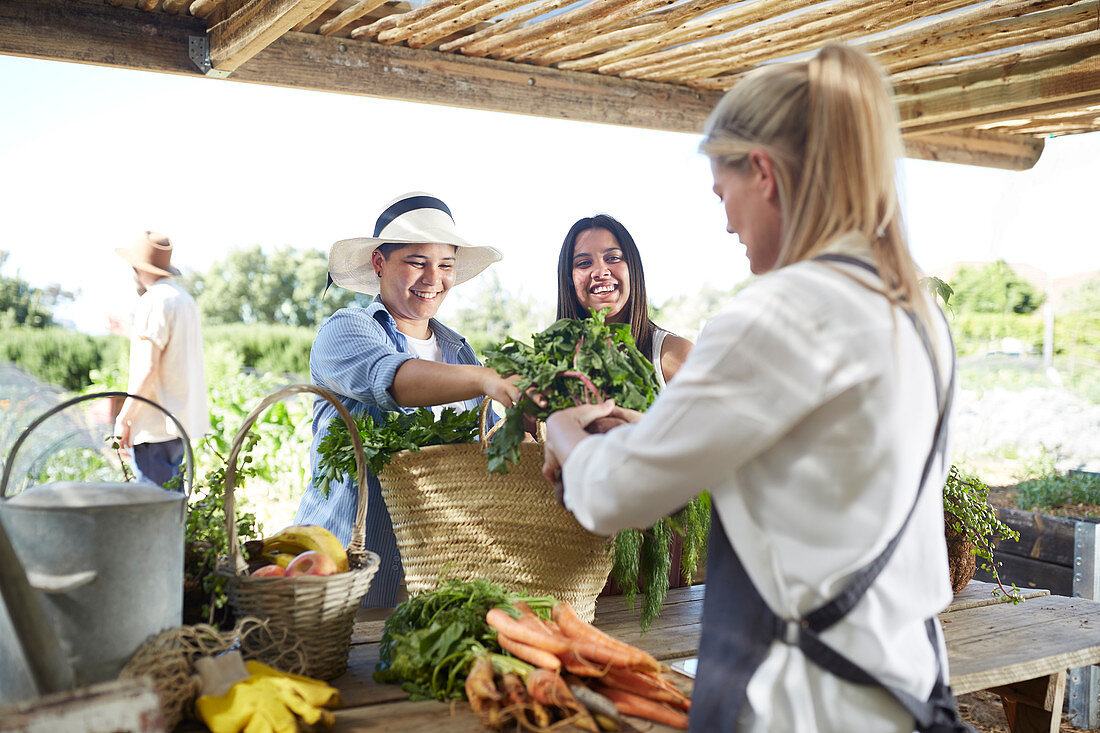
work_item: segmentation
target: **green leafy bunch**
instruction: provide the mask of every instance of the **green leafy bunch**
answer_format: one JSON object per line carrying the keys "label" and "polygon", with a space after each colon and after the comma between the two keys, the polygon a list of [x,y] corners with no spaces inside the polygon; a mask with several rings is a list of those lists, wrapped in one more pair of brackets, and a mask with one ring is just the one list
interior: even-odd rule
{"label": "green leafy bunch", "polygon": [[556,600],[551,596],[529,597],[508,591],[483,579],[468,582],[451,579],[443,582],[437,590],[419,593],[400,604],[385,622],[379,648],[379,661],[373,678],[380,683],[400,684],[412,699],[463,699],[465,675],[475,656],[489,652],[501,653],[495,631],[488,626],[485,617],[490,608],[501,607],[514,614],[513,603],[524,601],[541,617],[548,618]]}
{"label": "green leafy bunch", "polygon": [[[437,420],[431,409],[421,408],[409,413],[387,412],[379,422],[369,415],[355,417],[355,422],[363,443],[368,470],[377,476],[396,453],[403,450],[418,450],[425,446],[473,442],[478,438],[479,414],[476,410],[456,411],[452,408],[444,408]],[[330,422],[327,432],[318,445],[319,463],[313,479],[315,487],[327,498],[333,481],[343,481],[345,476],[357,477],[350,433],[343,420],[336,418]]]}
{"label": "green leafy bunch", "polygon": [[[524,432],[524,414],[545,420],[553,411],[582,404],[600,403],[610,398],[622,407],[643,412],[656,398],[658,385],[653,365],[638,351],[627,324],[606,323],[608,308],[584,320],[561,319],[533,337],[533,347],[509,337],[501,346],[486,352],[486,364],[504,376],[519,375],[517,386],[525,396],[505,413],[505,423],[490,445],[488,455],[490,472],[507,473],[507,465],[517,463]],[[525,392],[532,388],[546,396],[548,405],[540,408]]]}
{"label": "green leafy bunch", "polygon": [[[217,572],[219,559],[228,555],[229,549],[224,509],[224,499],[226,460],[213,447],[213,441],[209,437],[203,440],[203,447],[214,453],[218,460],[193,486],[185,527],[185,578],[200,586],[206,598],[201,610],[202,615],[209,623],[213,623],[216,613],[225,606],[227,599],[225,588],[228,578]],[[256,473],[251,452],[260,437],[249,435],[238,457],[237,486],[242,486],[247,479]],[[237,532],[240,542],[262,538],[262,527],[253,513],[240,512],[236,519]],[[164,485],[166,489],[181,490],[183,483],[182,472]]]}
{"label": "green leafy bunch", "polygon": [[663,518],[647,530],[627,529],[616,534],[613,541],[613,563],[611,575],[620,588],[629,607],[634,610],[637,593],[642,592],[643,598],[639,620],[640,627],[644,631],[648,629],[661,610],[669,588],[672,565],[670,550],[675,533],[683,537],[680,566],[677,570],[689,582],[693,580],[699,567],[705,565],[707,544],[710,528],[710,495],[704,491],[680,511],[669,517]]}
{"label": "green leafy bunch", "polygon": [[999,591],[1007,602],[1018,603],[1022,599],[1014,585],[1011,590],[1005,589],[999,577],[994,555],[996,543],[1003,539],[1019,540],[1019,533],[1006,526],[998,517],[995,509],[988,501],[988,486],[977,477],[965,473],[952,464],[943,491],[944,510],[950,515],[949,520],[953,529],[963,535],[965,540],[975,545],[974,553],[987,563],[982,567],[991,572],[999,587]]}

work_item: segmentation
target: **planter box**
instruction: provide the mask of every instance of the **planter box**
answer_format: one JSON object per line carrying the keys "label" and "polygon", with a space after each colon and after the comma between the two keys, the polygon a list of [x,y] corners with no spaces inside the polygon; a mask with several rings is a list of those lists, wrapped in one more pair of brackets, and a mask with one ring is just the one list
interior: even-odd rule
{"label": "planter box", "polygon": [[[1019,541],[1002,541],[994,553],[1001,581],[1006,587],[1013,583],[1019,588],[1046,588],[1054,595],[1100,600],[1100,519],[1064,518],[997,506],[998,517],[1008,526],[1021,534]],[[1075,726],[1092,729],[1100,728],[1100,665],[1086,668],[1070,670],[1067,686],[1066,710],[1074,715],[1071,720]],[[974,578],[993,583],[992,573],[979,567]]]}

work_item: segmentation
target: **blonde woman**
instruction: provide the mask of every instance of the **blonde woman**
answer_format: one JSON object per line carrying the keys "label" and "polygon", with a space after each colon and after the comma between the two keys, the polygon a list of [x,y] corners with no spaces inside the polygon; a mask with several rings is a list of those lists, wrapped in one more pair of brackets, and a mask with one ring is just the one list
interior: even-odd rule
{"label": "blonde woman", "polygon": [[[563,410],[549,417],[546,474],[564,482],[564,501],[586,528],[603,533],[648,525],[710,488],[714,508],[698,673],[691,714],[692,731],[960,731],[936,614],[951,601],[941,513],[950,399],[954,382],[954,353],[943,317],[922,290],[906,243],[895,185],[895,166],[902,149],[894,109],[882,73],[867,56],[834,44],[807,61],[773,65],[749,74],[724,97],[709,119],[701,149],[711,159],[714,188],[758,278],[708,324],[679,372],[644,417],[607,404]],[[594,437],[582,429],[589,421],[610,413],[634,423]]]}

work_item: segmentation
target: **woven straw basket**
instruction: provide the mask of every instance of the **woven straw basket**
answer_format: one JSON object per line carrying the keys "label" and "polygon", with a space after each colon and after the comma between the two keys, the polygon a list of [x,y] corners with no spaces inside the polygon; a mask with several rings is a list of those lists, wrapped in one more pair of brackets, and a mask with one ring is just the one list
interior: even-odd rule
{"label": "woven straw basket", "polygon": [[469,580],[481,577],[504,587],[537,595],[548,594],[573,605],[581,617],[591,621],[595,613],[595,602],[610,573],[612,558],[607,539],[588,532],[554,498],[553,488],[542,475],[543,449],[539,444],[525,443],[520,446],[521,460],[506,475],[490,474],[484,449],[492,432],[486,432],[487,400],[482,404],[480,443],[433,446],[397,453],[378,477],[395,532],[409,593],[437,588],[442,575]]}
{"label": "woven straw basket", "polygon": [[[231,606],[238,617],[253,616],[266,621],[272,630],[285,630],[302,641],[305,658],[304,675],[323,680],[336,678],[346,670],[354,617],[380,563],[377,554],[365,550],[365,521],[367,509],[367,495],[365,461],[360,435],[352,417],[342,403],[329,391],[313,385],[291,385],[268,396],[248,415],[232,446],[225,475],[225,512],[230,552],[231,571],[227,592]],[[359,477],[359,496],[351,541],[347,549],[350,571],[329,576],[300,576],[292,578],[250,577],[239,545],[234,517],[234,493],[237,457],[250,429],[259,415],[269,407],[287,396],[310,391],[335,405],[340,416],[348,426],[355,451],[356,470]]]}

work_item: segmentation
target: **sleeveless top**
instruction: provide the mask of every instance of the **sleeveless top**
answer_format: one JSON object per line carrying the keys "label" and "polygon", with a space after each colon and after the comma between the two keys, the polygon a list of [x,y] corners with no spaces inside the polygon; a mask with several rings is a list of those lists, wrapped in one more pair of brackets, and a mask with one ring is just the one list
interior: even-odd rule
{"label": "sleeveless top", "polygon": [[655,369],[659,386],[663,388],[666,384],[661,363],[661,352],[664,339],[670,332],[655,326],[652,338],[652,350],[650,359]]}

